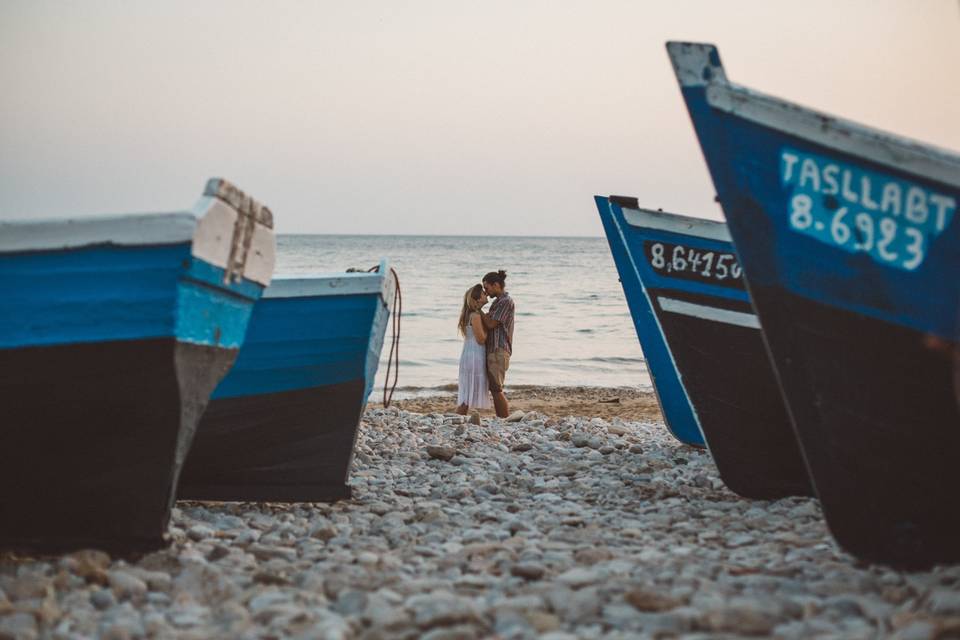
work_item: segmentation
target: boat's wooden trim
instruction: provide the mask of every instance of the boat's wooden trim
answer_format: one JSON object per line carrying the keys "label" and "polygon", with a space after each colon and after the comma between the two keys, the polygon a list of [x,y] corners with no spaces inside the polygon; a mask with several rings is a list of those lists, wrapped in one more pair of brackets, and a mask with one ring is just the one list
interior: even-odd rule
{"label": "boat's wooden trim", "polygon": [[708,44],[669,42],[667,48],[681,87],[704,87],[708,104],[714,108],[761,125],[805,139],[827,148],[857,156],[901,172],[911,172],[950,186],[960,186],[960,155],[948,150],[869,127],[728,82],[716,46]]}
{"label": "boat's wooden trim", "polygon": [[716,221],[639,208],[630,208],[622,207],[624,217],[628,224],[635,227],[655,229],[678,234],[688,235],[726,242],[732,242],[725,223],[720,221]]}
{"label": "boat's wooden trim", "polygon": [[277,275],[264,293],[263,298],[295,298],[319,296],[358,295],[379,294],[384,303],[391,303],[395,284],[388,263],[383,259],[378,272],[351,272],[310,275]]}

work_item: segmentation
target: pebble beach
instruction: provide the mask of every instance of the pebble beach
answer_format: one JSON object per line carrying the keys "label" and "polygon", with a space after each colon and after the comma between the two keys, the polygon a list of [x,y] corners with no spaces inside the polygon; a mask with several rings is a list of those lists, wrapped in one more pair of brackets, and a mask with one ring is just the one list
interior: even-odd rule
{"label": "pebble beach", "polygon": [[384,409],[371,403],[362,420],[351,477],[354,498],[334,504],[178,503],[173,515],[171,547],[142,556],[114,557],[95,549],[54,556],[0,555],[0,638],[226,638],[429,639],[718,638],[752,636],[787,638],[960,638],[960,566],[909,573],[858,563],[832,542],[815,499],[792,498],[769,502],[744,500],[723,487],[708,452],[677,443],[663,427],[653,394],[628,390],[527,388],[514,393],[511,420],[454,415],[450,398],[416,398]]}

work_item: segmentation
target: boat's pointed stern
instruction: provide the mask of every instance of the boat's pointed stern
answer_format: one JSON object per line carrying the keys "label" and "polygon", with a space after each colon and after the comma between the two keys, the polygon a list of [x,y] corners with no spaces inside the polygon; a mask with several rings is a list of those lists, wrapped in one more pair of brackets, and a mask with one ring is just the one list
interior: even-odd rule
{"label": "boat's pointed stern", "polygon": [[666,44],[667,51],[681,88],[694,87],[703,87],[713,83],[727,83],[726,75],[716,46],[705,43],[671,41]]}

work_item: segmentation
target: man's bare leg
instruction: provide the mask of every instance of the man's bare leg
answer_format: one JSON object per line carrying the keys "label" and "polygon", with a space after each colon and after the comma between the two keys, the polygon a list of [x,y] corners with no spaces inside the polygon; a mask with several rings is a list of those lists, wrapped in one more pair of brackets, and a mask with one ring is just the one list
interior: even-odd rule
{"label": "man's bare leg", "polygon": [[462,415],[466,415],[468,411],[468,405],[464,403],[458,406],[455,411],[458,414]]}
{"label": "man's bare leg", "polygon": [[508,402],[503,391],[492,392],[492,396],[495,408],[496,415],[501,418],[505,418],[509,416],[509,407]]}

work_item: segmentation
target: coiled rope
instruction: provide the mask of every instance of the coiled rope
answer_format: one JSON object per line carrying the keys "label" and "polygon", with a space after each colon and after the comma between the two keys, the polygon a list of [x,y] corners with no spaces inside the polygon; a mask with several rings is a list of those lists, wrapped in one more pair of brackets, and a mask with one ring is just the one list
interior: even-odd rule
{"label": "coiled rope", "polygon": [[[399,346],[401,331],[402,301],[402,294],[398,275],[395,269],[391,267],[389,275],[393,277],[395,285],[394,298],[391,311],[392,331],[391,344],[387,362],[387,370],[384,383],[383,402],[383,408],[389,407],[398,382],[399,364]],[[379,272],[379,264],[368,270],[370,272]],[[393,374],[393,381],[391,386],[390,380],[391,370]]]}

